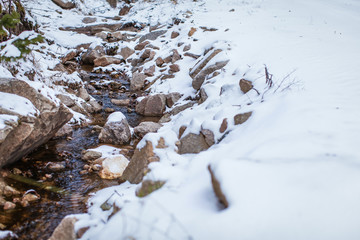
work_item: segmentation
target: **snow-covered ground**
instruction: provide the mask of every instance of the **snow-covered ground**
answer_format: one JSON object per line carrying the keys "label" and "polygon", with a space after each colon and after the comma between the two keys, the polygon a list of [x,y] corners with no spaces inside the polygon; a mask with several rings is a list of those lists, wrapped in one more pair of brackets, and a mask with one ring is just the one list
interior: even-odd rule
{"label": "snow-covered ground", "polygon": [[[213,45],[224,50],[217,58],[231,60],[219,75],[206,82],[204,88],[209,96],[206,101],[175,116],[155,134],[148,134],[138,145],[143,146],[146,140],[156,141],[163,136],[168,149],[154,149],[161,161],[150,164],[151,171],[144,179],[167,181],[163,187],[142,199],[135,196],[138,185],[127,183],[100,191],[89,201],[89,214],[77,215],[76,229],[90,227],[80,239],[307,239],[360,239],[360,155],[358,136],[360,132],[360,84],[358,70],[360,66],[360,2],[355,0],[322,0],[314,1],[254,0],[250,1],[224,0],[178,0],[176,5],[169,0],[152,2],[137,1],[128,16],[128,20],[135,20],[153,25],[158,22],[168,25],[175,16],[185,20],[183,24],[175,25],[167,32],[168,37],[174,29],[181,34],[176,39],[158,39],[152,43],[160,48],[157,57],[175,47],[180,42],[191,43],[191,53],[200,54]],[[216,138],[222,137],[219,128],[224,118],[229,119],[229,134],[221,141],[202,153],[179,155],[174,151],[180,126],[187,126],[186,133],[198,133],[201,127],[213,130]],[[185,94],[181,100],[196,95],[188,70],[195,65],[196,60],[186,57],[178,62],[181,71],[172,79],[152,85],[152,92],[179,92]],[[229,207],[223,210],[213,192],[208,168],[209,163],[220,183],[223,191],[229,202]],[[80,17],[65,11],[56,26],[75,25],[80,24]],[[251,80],[260,95],[253,90],[243,95],[238,85],[241,78]],[[242,125],[234,125],[232,119],[235,114],[253,111],[251,118]],[[63,36],[64,45],[70,42],[68,34],[62,35],[48,22],[48,35],[58,39]],[[274,87],[269,89],[264,76],[265,65],[273,77]],[[104,12],[102,5],[96,7],[95,16],[108,16],[115,11]],[[192,26],[198,29],[191,38],[187,34]],[[218,29],[216,31],[202,31],[201,26]],[[87,5],[82,12],[90,11],[91,5]],[[104,204],[110,205],[110,210],[104,211]],[[74,39],[91,40],[74,35]]]}

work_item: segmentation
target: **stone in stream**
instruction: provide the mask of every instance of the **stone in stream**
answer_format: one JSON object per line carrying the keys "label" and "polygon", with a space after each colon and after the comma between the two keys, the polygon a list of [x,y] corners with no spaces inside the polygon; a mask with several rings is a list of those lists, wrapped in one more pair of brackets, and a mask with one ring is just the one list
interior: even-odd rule
{"label": "stone in stream", "polygon": [[[27,102],[27,106],[31,106],[31,104],[37,109],[36,114],[30,115],[27,113],[23,115],[13,112],[7,114],[21,120],[11,125],[11,123],[5,124],[5,128],[0,129],[0,136],[5,136],[1,141],[0,150],[0,166],[14,162],[18,160],[25,155],[29,153],[52,138],[60,128],[72,118],[72,113],[62,104],[55,104],[50,98],[46,97],[33,88],[27,83],[21,80],[0,78],[0,94],[5,93],[9,94],[17,99],[26,100]],[[0,107],[0,112],[4,113],[2,109]],[[11,127],[11,131],[7,131],[8,128]]]}
{"label": "stone in stream", "polygon": [[14,188],[10,186],[6,186],[3,191],[3,194],[8,197],[14,196],[16,195],[20,195],[21,193],[17,190]]}
{"label": "stone in stream", "polygon": [[85,53],[81,56],[83,63],[88,64],[94,64],[94,60],[103,56],[106,54],[105,50],[103,46],[97,46],[94,48],[89,48],[86,53]]}
{"label": "stone in stream", "polygon": [[119,112],[115,112],[110,115],[109,116],[106,123],[101,131],[99,135],[99,140],[100,142],[112,144],[119,145],[125,144],[129,142],[131,138],[131,134],[129,125],[127,120],[123,113]]}
{"label": "stone in stream", "polygon": [[122,106],[126,106],[130,105],[130,99],[111,99],[111,103],[113,103],[115,105]]}
{"label": "stone in stream", "polygon": [[141,138],[143,138],[147,133],[152,132],[157,132],[162,126],[161,124],[153,122],[147,121],[143,122],[142,121],[139,125],[134,128],[134,131],[135,135]]}
{"label": "stone in stream", "polygon": [[47,240],[76,240],[75,225],[75,223],[79,220],[75,217],[71,216],[65,216],[67,217],[63,218],[59,225],[56,228],[49,239]]}
{"label": "stone in stream", "polygon": [[99,176],[103,179],[117,179],[121,177],[122,177],[124,171],[128,165],[129,164],[129,160],[123,155],[117,155],[117,156],[105,158],[102,162],[102,169],[98,172]]}
{"label": "stone in stream", "polygon": [[15,208],[16,206],[17,205],[11,202],[7,201],[8,202],[5,202],[3,209],[6,210],[10,210]]}
{"label": "stone in stream", "polygon": [[92,161],[98,159],[102,157],[102,153],[97,151],[90,150],[86,150],[83,155],[82,158],[82,160],[87,161]]}
{"label": "stone in stream", "polygon": [[73,129],[71,125],[70,124],[66,124],[61,128],[59,129],[53,138],[59,138],[71,135],[73,133]]}

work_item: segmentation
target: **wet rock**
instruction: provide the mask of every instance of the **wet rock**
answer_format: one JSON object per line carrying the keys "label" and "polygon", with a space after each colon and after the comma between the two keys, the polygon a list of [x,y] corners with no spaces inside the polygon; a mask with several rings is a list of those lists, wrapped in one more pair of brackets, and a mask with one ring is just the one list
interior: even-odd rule
{"label": "wet rock", "polygon": [[128,47],[124,47],[122,48],[121,49],[119,54],[120,54],[125,60],[129,57],[134,53],[136,52],[132,49]]}
{"label": "wet rock", "polygon": [[146,116],[162,116],[165,110],[166,106],[166,98],[164,94],[158,94],[154,95],[148,96],[141,100],[141,101],[136,107],[136,112],[139,114]]}
{"label": "wet rock", "polygon": [[245,122],[251,117],[252,113],[253,112],[248,112],[246,113],[238,114],[234,116],[234,124],[236,125],[243,124]]}
{"label": "wet rock", "polygon": [[98,159],[102,157],[102,153],[100,152],[91,150],[87,150],[87,152],[86,150],[82,157],[82,160],[87,161],[92,161]]}
{"label": "wet rock", "polygon": [[84,17],[82,20],[83,23],[87,24],[96,22],[98,20],[94,17]]}
{"label": "wet rock", "polygon": [[61,0],[52,0],[53,4],[54,3],[63,9],[71,9],[75,7],[75,3],[74,3],[70,1],[64,0],[65,1]]}
{"label": "wet rock", "polygon": [[165,63],[164,60],[160,57],[158,57],[155,62],[158,67],[160,67]]}
{"label": "wet rock", "polygon": [[180,68],[178,64],[174,64],[170,65],[169,69],[170,67],[170,71],[175,72],[179,72],[180,70]]}
{"label": "wet rock", "polygon": [[157,132],[162,126],[161,124],[153,122],[141,122],[138,126],[134,128],[134,131],[135,135],[141,138],[143,138],[147,133],[152,132]]}
{"label": "wet rock", "polygon": [[136,184],[141,182],[144,176],[148,170],[148,165],[152,162],[159,161],[159,157],[153,152],[153,146],[151,142],[150,141],[146,141],[146,143],[144,147],[140,149],[136,148],[133,156],[129,164],[125,170],[123,175],[123,179],[127,180],[131,183]]}
{"label": "wet rock", "polygon": [[60,138],[71,135],[73,133],[73,129],[71,125],[70,124],[66,124],[61,128],[59,129],[53,138],[55,139],[56,138]]}
{"label": "wet rock", "polygon": [[102,66],[102,67],[107,66],[111,64],[119,64],[121,63],[121,59],[115,57],[107,56],[101,56],[103,57],[96,58],[94,61],[94,65],[95,67]]}
{"label": "wet rock", "polygon": [[208,146],[211,146],[215,144],[215,139],[214,134],[211,130],[207,129],[203,129],[202,128],[201,133],[204,137],[205,138],[205,142],[206,142]]}
{"label": "wet rock", "polygon": [[26,194],[24,197],[23,195],[22,201],[32,202],[36,201],[40,199],[40,196],[39,196],[35,194],[30,193]]}
{"label": "wet rock", "polygon": [[130,99],[111,99],[111,103],[115,104],[113,105],[124,106],[128,106],[130,103]]}
{"label": "wet rock", "polygon": [[99,171],[99,176],[103,179],[116,179],[122,177],[124,171],[128,165],[129,164],[129,160],[124,156],[123,155],[119,155],[119,156],[105,158],[102,162],[102,168],[100,172]]}
{"label": "wet rock", "polygon": [[29,100],[39,112],[33,117],[24,116],[19,118],[23,120],[10,132],[7,135],[0,146],[0,166],[14,162],[32,151],[52,138],[63,125],[71,119],[72,113],[62,104],[58,105],[40,93],[25,82],[15,79],[10,79],[0,78],[0,91],[17,95]]}
{"label": "wet rock", "polygon": [[146,40],[156,40],[159,36],[163,35],[168,31],[164,30],[160,30],[156,31],[153,31],[144,35],[139,39],[139,43],[144,42]]}
{"label": "wet rock", "polygon": [[141,185],[136,191],[136,196],[140,197],[144,197],[157,190],[161,188],[165,183],[165,181],[158,181],[144,180]]}
{"label": "wet rock", "polygon": [[229,61],[227,60],[225,61],[221,61],[209,66],[204,69],[198,74],[193,78],[193,80],[192,85],[195,90],[199,90],[201,87],[207,76],[208,76],[217,70],[221,69],[226,66]]}
{"label": "wet rock", "polygon": [[228,201],[221,188],[221,185],[210,165],[209,164],[208,169],[209,170],[211,177],[211,179],[213,190],[215,194],[219,200],[224,206],[226,209],[229,205]]}
{"label": "wet rock", "polygon": [[68,216],[64,218],[56,228],[49,239],[47,240],[76,240],[76,235],[74,227],[77,220],[76,218],[71,216]]}
{"label": "wet rock", "polygon": [[113,108],[106,108],[103,110],[107,113],[111,113],[115,112],[115,109]]}
{"label": "wet rock", "polygon": [[47,167],[49,168],[49,170],[57,172],[55,171],[61,171],[65,169],[65,164],[63,163],[58,163],[50,162]]}
{"label": "wet rock", "polygon": [[99,141],[105,143],[113,144],[118,145],[125,144],[129,142],[131,138],[131,134],[129,125],[127,120],[125,116],[120,112],[115,112],[110,115],[109,116],[107,121],[105,125],[101,131],[99,135]]}
{"label": "wet rock", "polygon": [[228,124],[227,118],[224,118],[221,125],[219,130],[221,134],[222,133],[223,133],[227,130]]}
{"label": "wet rock", "polygon": [[193,35],[197,30],[197,29],[193,27],[189,30],[188,35],[189,37],[193,36]]}
{"label": "wet rock", "polygon": [[179,150],[179,154],[196,153],[206,150],[210,147],[209,146],[206,141],[204,135],[200,134],[189,133],[189,134],[182,138],[180,140]]}
{"label": "wet rock", "polygon": [[143,87],[146,79],[146,75],[142,73],[138,73],[136,72],[132,74],[132,78],[130,80],[130,90],[133,91],[141,90]]}
{"label": "wet rock", "polygon": [[3,194],[8,197],[19,195],[22,194],[19,191],[14,188],[10,186],[5,186],[4,191],[3,189]]}
{"label": "wet rock", "polygon": [[123,16],[129,13],[130,9],[131,9],[131,5],[125,5],[120,9],[119,14],[119,16]]}
{"label": "wet rock", "polygon": [[239,84],[240,88],[243,93],[247,93],[249,91],[253,88],[252,82],[244,79],[241,79],[239,82]]}
{"label": "wet rock", "polygon": [[142,42],[138,44],[134,47],[135,50],[139,50],[140,51],[144,49],[150,42],[149,41],[146,41]]}
{"label": "wet rock", "polygon": [[63,94],[59,94],[55,96],[62,102],[60,103],[62,103],[66,106],[70,108],[74,106],[76,104],[75,100],[68,95]]}
{"label": "wet rock", "polygon": [[0,195],[0,206],[4,206],[4,205],[7,201]]}
{"label": "wet rock", "polygon": [[10,210],[15,208],[16,206],[17,205],[11,202],[7,201],[8,202],[5,202],[3,209],[6,210]]}
{"label": "wet rock", "polygon": [[21,170],[17,168],[13,168],[12,173],[13,171],[13,174],[17,175],[21,175],[22,173],[22,171]]}
{"label": "wet rock", "polygon": [[171,38],[173,39],[179,36],[180,35],[179,32],[175,31],[174,30],[171,34]]}
{"label": "wet rock", "polygon": [[170,93],[166,95],[166,105],[170,108],[181,98],[181,94],[177,92],[172,92],[174,93]]}
{"label": "wet rock", "polygon": [[103,56],[106,54],[105,50],[103,46],[97,46],[93,49],[89,48],[87,52],[83,54],[81,58],[82,58],[83,63],[88,64],[94,64],[94,60]]}
{"label": "wet rock", "polygon": [[88,101],[90,100],[90,96],[85,88],[83,88],[83,87],[79,89],[78,92],[78,97],[82,98],[84,101]]}
{"label": "wet rock", "polygon": [[102,110],[102,106],[94,99],[91,99],[88,103],[91,107],[92,108],[88,110],[88,112],[93,113],[100,112]]}

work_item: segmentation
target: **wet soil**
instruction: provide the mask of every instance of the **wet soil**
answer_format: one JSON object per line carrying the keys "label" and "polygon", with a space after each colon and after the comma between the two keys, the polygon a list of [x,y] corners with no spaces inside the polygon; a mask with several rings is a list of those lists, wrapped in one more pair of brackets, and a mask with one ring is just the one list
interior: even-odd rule
{"label": "wet soil", "polygon": [[[23,207],[18,204],[14,210],[0,210],[0,223],[6,226],[6,230],[11,230],[18,235],[19,239],[36,239],[40,240],[49,238],[56,227],[66,215],[86,212],[86,202],[90,193],[103,188],[119,184],[121,180],[106,180],[100,179],[96,173],[90,173],[82,175],[80,173],[86,163],[81,160],[81,153],[83,150],[95,147],[99,145],[98,138],[99,133],[95,131],[94,125],[103,125],[109,113],[103,111],[94,116],[93,124],[83,127],[78,127],[73,131],[72,136],[59,139],[51,140],[17,163],[4,167],[4,170],[10,172],[15,168],[21,169],[23,175],[27,177],[42,183],[58,187],[66,191],[65,195],[49,191],[10,179],[5,177],[5,182],[23,192],[33,188],[41,197],[39,201],[32,203],[27,207]],[[136,114],[134,110],[134,103],[130,107],[116,106],[111,103],[112,98],[122,99],[127,98],[134,98],[140,93],[133,93],[128,91],[129,88],[127,80],[121,79],[115,80],[106,75],[89,73],[90,78],[88,80],[97,90],[93,96],[97,100],[103,104],[103,109],[108,108],[112,108],[116,111],[120,111],[125,114],[129,122],[130,126],[135,127],[142,121],[146,121],[151,120],[156,121],[159,119],[152,119],[144,118]],[[58,162],[65,165],[65,169],[55,172],[49,169],[49,162]],[[133,149],[137,142],[136,140],[127,146],[117,146]],[[115,85],[110,83],[110,81],[115,82]],[[133,152],[130,150],[129,155]]]}

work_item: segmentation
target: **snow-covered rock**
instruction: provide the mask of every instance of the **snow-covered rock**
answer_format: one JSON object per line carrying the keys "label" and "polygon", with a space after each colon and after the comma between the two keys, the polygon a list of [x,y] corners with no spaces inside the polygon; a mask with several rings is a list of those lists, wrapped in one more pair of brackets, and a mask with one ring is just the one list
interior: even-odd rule
{"label": "snow-covered rock", "polygon": [[131,138],[131,134],[129,125],[127,120],[125,116],[120,112],[115,112],[110,115],[109,116],[106,123],[100,133],[99,138],[100,142],[113,144],[118,145],[124,144],[129,142]]}
{"label": "snow-covered rock", "polygon": [[116,179],[122,177],[124,171],[128,165],[129,161],[125,156],[120,154],[113,157],[109,157],[105,158],[102,162],[102,168],[99,173],[99,176],[103,179]]}

